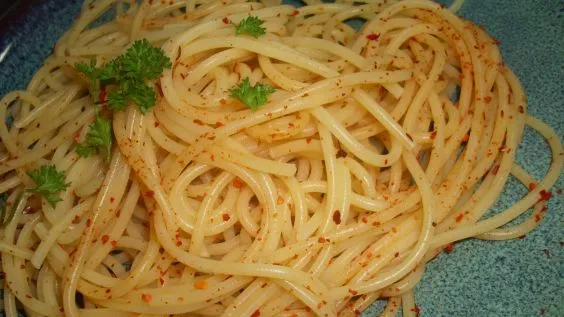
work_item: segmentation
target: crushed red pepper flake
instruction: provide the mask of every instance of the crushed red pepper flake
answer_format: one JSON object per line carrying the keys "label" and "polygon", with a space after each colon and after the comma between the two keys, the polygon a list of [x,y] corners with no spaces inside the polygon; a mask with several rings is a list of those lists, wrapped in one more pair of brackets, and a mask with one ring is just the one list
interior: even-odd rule
{"label": "crushed red pepper flake", "polygon": [[221,122],[219,121],[218,120],[215,124],[215,128],[219,128],[225,125]]}
{"label": "crushed red pepper flake", "polygon": [[552,197],[552,193],[550,191],[542,190],[541,190],[539,194],[540,196],[539,202],[542,201],[549,201]]}
{"label": "crushed red pepper flake", "polygon": [[371,41],[375,41],[379,39],[380,35],[381,34],[373,33],[372,33],[368,35],[367,34],[366,38]]}
{"label": "crushed red pepper flake", "polygon": [[497,174],[499,170],[499,165],[496,165],[492,170],[492,174],[494,175],[498,175]]}
{"label": "crushed red pepper flake", "polygon": [[356,290],[350,289],[348,290],[350,294],[352,294],[354,296],[358,294],[358,292]]}
{"label": "crushed red pepper flake", "polygon": [[319,243],[325,243],[326,241],[327,240],[323,237],[319,237],[318,240]]}
{"label": "crushed red pepper flake", "polygon": [[336,153],[336,157],[338,158],[347,157],[348,153],[342,149],[338,149],[340,150]]}
{"label": "crushed red pepper flake", "polygon": [[207,281],[208,280],[198,280],[194,283],[194,287],[198,289],[206,289],[210,286],[209,285]]}
{"label": "crushed red pepper flake", "polygon": [[235,178],[232,183],[233,187],[238,188],[236,189],[241,189],[244,185],[244,184],[239,178]]}
{"label": "crushed red pepper flake", "polygon": [[109,235],[103,235],[101,239],[102,243],[105,244],[109,241]]}
{"label": "crushed red pepper flake", "polygon": [[147,197],[153,197],[154,195],[154,191],[148,191],[143,194]]}
{"label": "crushed red pepper flake", "polygon": [[231,21],[226,17],[225,16],[222,20],[224,24],[229,24]]}
{"label": "crushed red pepper flake", "polygon": [[525,111],[524,112],[524,107],[523,106],[519,106],[518,108],[518,112],[520,113],[524,113]]}
{"label": "crushed red pepper flake", "polygon": [[415,305],[414,307],[410,309],[411,311],[415,312],[416,316],[418,317],[420,316],[420,312],[421,310],[419,306]]}
{"label": "crushed red pepper flake", "polygon": [[454,244],[453,243],[449,243],[445,248],[445,252],[449,254],[453,252],[454,248]]}
{"label": "crushed red pepper flake", "polygon": [[222,218],[224,221],[229,221],[230,219],[230,215],[228,214],[224,214],[223,213]]}
{"label": "crushed red pepper flake", "polygon": [[[485,104],[489,104],[492,100],[492,97],[490,96],[486,96],[484,99],[484,101],[487,103]],[[502,116],[503,118],[503,115]]]}
{"label": "crushed red pepper flake", "polygon": [[335,210],[333,213],[333,217],[332,217],[335,224],[339,225],[341,222],[341,214],[339,210]]}
{"label": "crushed red pepper flake", "polygon": [[252,313],[251,317],[258,317],[262,314],[260,314],[260,310],[258,309],[256,310]]}
{"label": "crushed red pepper flake", "polygon": [[464,216],[462,213],[458,215],[455,219],[455,220],[457,223],[461,222]]}
{"label": "crushed red pepper flake", "polygon": [[142,294],[141,297],[142,301],[146,303],[150,303],[152,300],[152,295],[150,294]]}
{"label": "crushed red pepper flake", "polygon": [[437,132],[435,129],[431,134],[431,136],[430,134],[431,139],[435,139],[437,134]]}
{"label": "crushed red pepper flake", "polygon": [[529,191],[532,191],[536,189],[537,185],[534,183],[530,183],[528,186]]}
{"label": "crushed red pepper flake", "polygon": [[201,126],[205,125],[203,121],[198,119],[194,119],[193,122],[193,123]]}
{"label": "crushed red pepper flake", "polygon": [[117,245],[117,241],[115,240],[113,240],[109,243],[113,246],[111,247],[115,247]]}

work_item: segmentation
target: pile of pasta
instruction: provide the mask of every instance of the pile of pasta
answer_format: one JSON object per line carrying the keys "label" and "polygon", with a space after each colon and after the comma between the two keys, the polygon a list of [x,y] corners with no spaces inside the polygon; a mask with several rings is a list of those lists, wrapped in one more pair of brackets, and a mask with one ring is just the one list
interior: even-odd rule
{"label": "pile of pasta", "polygon": [[[3,152],[0,162],[0,192],[9,194],[7,205],[15,204],[15,216],[2,230],[3,307],[7,316],[16,316],[20,307],[30,316],[355,316],[378,299],[388,299],[383,316],[391,316],[402,306],[404,317],[418,314],[412,290],[424,274],[426,263],[452,242],[471,237],[494,240],[516,238],[535,228],[545,211],[547,191],[558,179],[562,166],[562,145],[552,129],[526,114],[526,99],[518,79],[503,62],[497,43],[482,28],[453,14],[462,1],[449,8],[424,0],[321,3],[313,0],[298,8],[275,1],[248,2],[243,0],[131,1],[101,0],[85,2],[78,18],[24,90],[8,93],[0,103],[0,116],[13,115],[13,126],[0,123]],[[74,149],[97,113],[87,89],[72,70],[75,63],[94,59],[100,64],[122,54],[134,40],[143,38],[163,49],[174,65],[152,84],[158,93],[155,107],[144,115],[133,105],[111,116],[115,143],[109,163],[98,156],[79,157]],[[554,156],[545,179],[535,180],[513,161],[526,124],[546,138]],[[48,163],[65,172],[69,184],[56,207],[35,195],[16,200],[30,180],[25,172]],[[265,105],[254,111],[229,95],[231,90],[246,79],[276,88]],[[530,192],[508,209],[486,219],[482,218],[499,196],[510,174],[529,186]],[[263,20],[266,34],[257,38],[236,35],[234,25],[250,15]],[[516,226],[499,228],[532,208],[530,218]],[[364,22],[357,31],[349,21]]]}

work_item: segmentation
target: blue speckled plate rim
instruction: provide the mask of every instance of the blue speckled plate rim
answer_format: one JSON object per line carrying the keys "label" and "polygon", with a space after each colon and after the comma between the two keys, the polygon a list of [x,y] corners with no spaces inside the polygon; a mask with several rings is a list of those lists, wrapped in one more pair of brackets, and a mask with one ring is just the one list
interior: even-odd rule
{"label": "blue speckled plate rim", "polygon": [[[564,209],[564,200],[561,195],[555,195],[549,205],[549,211],[541,226],[523,239],[495,242],[468,240],[458,243],[451,254],[443,255],[428,264],[426,273],[416,289],[416,300],[421,309],[421,316],[564,316],[564,310]],[[564,89],[561,82],[564,78],[564,1],[554,0],[491,1],[467,0],[461,11],[461,15],[485,27],[488,32],[499,39],[506,64],[514,70],[521,80],[527,94],[530,113],[546,122],[554,128],[561,140],[564,133]],[[0,25],[0,53],[10,42],[14,46],[0,66],[0,97],[11,90],[24,88],[34,72],[48,55],[56,41],[68,28],[79,11],[81,0],[50,0],[26,6],[22,13],[8,17],[10,22]],[[528,128],[517,154],[517,160],[538,179],[546,170],[550,159],[545,142]],[[512,178],[491,213],[497,212],[508,206],[527,191]],[[382,309],[382,303],[376,303],[362,315],[374,316]],[[563,188],[564,178],[560,177],[555,188]]]}

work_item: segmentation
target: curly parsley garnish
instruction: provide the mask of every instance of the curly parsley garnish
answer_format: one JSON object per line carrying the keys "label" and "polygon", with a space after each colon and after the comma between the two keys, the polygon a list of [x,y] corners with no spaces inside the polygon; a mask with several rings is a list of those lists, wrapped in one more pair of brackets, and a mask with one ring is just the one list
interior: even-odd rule
{"label": "curly parsley garnish", "polygon": [[236,35],[246,34],[257,38],[266,33],[266,29],[262,27],[264,21],[254,16],[250,16],[240,21],[240,23],[235,26],[236,30]]}
{"label": "curly parsley garnish", "polygon": [[58,196],[59,192],[66,190],[71,184],[65,182],[66,178],[64,173],[57,171],[54,165],[47,165],[27,173],[35,183],[37,187],[25,189],[27,192],[40,194],[55,208],[56,203],[62,200]]}
{"label": "curly parsley garnish", "polygon": [[90,125],[84,142],[77,145],[76,150],[77,154],[82,157],[86,157],[98,154],[107,162],[110,160],[112,144],[112,133],[110,121],[97,115],[95,122]]}
{"label": "curly parsley garnish", "polygon": [[[122,55],[97,68],[95,60],[88,63],[77,63],[74,68],[83,73],[90,81],[90,92],[94,99],[104,96],[100,102],[107,102],[109,108],[117,111],[125,109],[129,103],[135,103],[139,108],[142,113],[146,113],[155,105],[156,99],[156,94],[153,88],[147,85],[146,81],[154,80],[158,78],[164,69],[171,68],[173,64],[160,48],[154,47],[145,39],[135,41],[131,47]],[[104,99],[107,91],[107,100]],[[103,90],[103,95],[99,92]]]}
{"label": "curly parsley garnish", "polygon": [[256,84],[255,86],[251,86],[250,82],[247,77],[239,86],[230,90],[231,97],[237,99],[246,105],[253,110],[257,110],[261,106],[268,102],[268,95],[272,94],[275,90],[274,88],[267,85],[261,84]]}

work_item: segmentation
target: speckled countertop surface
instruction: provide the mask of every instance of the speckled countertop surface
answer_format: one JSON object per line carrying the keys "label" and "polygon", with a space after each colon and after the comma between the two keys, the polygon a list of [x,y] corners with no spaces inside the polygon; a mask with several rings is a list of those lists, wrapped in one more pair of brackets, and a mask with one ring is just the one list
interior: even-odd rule
{"label": "speckled countertop surface", "polygon": [[[564,197],[556,194],[549,204],[549,211],[541,226],[523,239],[498,242],[470,240],[457,244],[453,252],[447,255],[443,255],[429,264],[423,280],[416,288],[416,300],[421,309],[421,316],[564,316]],[[529,103],[529,113],[553,126],[562,141],[564,131],[564,2],[560,0],[467,0],[460,13],[465,17],[485,27],[488,32],[501,41],[501,47],[506,63],[517,73],[525,88]],[[79,9],[82,0],[53,0],[37,1],[31,0],[29,5],[24,5],[24,9],[8,16],[4,23],[0,23],[0,53],[11,43],[11,48],[0,65],[0,96],[14,89],[22,89],[48,54],[56,41],[71,24]],[[528,129],[517,153],[517,161],[539,179],[546,170],[550,159],[546,144],[543,140]],[[492,212],[502,210],[525,193],[525,189],[512,178]],[[381,309],[381,304],[377,304],[363,314],[374,317]],[[555,188],[564,188],[564,177],[561,176]]]}

